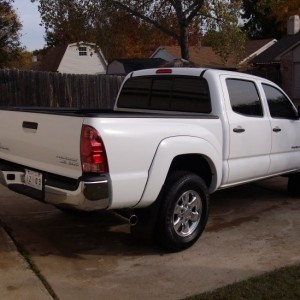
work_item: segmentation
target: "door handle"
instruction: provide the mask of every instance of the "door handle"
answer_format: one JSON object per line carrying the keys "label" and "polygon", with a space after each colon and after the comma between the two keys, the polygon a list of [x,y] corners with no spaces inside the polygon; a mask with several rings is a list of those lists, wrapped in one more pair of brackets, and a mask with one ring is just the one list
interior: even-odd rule
{"label": "door handle", "polygon": [[234,128],[233,131],[233,132],[237,133],[241,133],[245,131],[245,129],[241,127],[236,127],[238,128]]}
{"label": "door handle", "polygon": [[30,129],[37,130],[38,126],[38,123],[34,122],[32,122],[24,121],[22,125],[23,128],[26,129]]}
{"label": "door handle", "polygon": [[273,132],[280,132],[282,130],[278,127],[274,127],[276,128],[273,128]]}

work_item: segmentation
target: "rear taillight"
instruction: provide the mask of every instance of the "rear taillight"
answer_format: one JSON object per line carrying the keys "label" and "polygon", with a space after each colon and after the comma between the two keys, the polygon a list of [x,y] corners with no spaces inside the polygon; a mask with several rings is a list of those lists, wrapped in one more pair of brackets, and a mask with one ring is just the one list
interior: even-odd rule
{"label": "rear taillight", "polygon": [[81,133],[81,157],[82,169],[84,173],[108,173],[108,163],[105,149],[104,144],[97,130],[91,126],[83,125]]}

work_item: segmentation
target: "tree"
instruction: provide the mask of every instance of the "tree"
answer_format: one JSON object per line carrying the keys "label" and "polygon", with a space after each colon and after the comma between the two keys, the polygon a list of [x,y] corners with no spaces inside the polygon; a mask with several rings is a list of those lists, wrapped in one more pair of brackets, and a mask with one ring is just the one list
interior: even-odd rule
{"label": "tree", "polygon": [[[215,0],[211,1],[197,0],[184,0],[186,1],[176,0],[152,1],[147,0],[141,1],[121,0],[113,0],[112,4],[123,9],[144,21],[154,26],[166,34],[177,40],[181,48],[181,54],[184,59],[189,59],[189,40],[191,29],[196,26],[201,27],[206,31],[217,33],[222,32],[227,33],[222,35],[223,42],[227,36],[226,44],[239,44],[242,46],[239,50],[241,53],[244,44],[245,38],[241,30],[237,29],[238,20],[240,16],[241,0]],[[230,46],[227,50],[232,51],[233,49],[237,50],[237,47]],[[172,15],[174,22],[170,23],[167,22]],[[215,44],[215,49],[220,49]],[[201,30],[197,35],[201,35]]]}
{"label": "tree", "polygon": [[140,21],[139,19],[133,17],[125,11],[118,11],[120,12],[110,14],[109,21],[103,26],[99,27],[96,31],[97,40],[102,42],[101,48],[109,61],[115,58],[132,58],[149,57],[156,49],[163,40],[165,45],[170,45],[175,44],[174,40],[165,36],[163,33],[151,25]]}
{"label": "tree", "polygon": [[211,5],[207,4],[206,10],[214,13],[214,18],[212,22],[210,18],[208,21],[207,24],[208,31],[207,31],[204,43],[207,46],[211,46],[214,50],[222,59],[225,65],[226,64],[230,56],[234,56],[236,63],[240,61],[243,56],[245,49],[246,35],[239,24],[240,8],[242,4],[240,0],[237,0],[230,3],[226,3],[221,1],[217,2],[216,0],[213,8]]}
{"label": "tree", "polygon": [[246,21],[244,27],[250,38],[276,38],[278,39],[285,35],[287,30],[287,22],[289,17],[296,14],[300,14],[300,0],[243,0],[243,10],[244,12],[242,16]]}
{"label": "tree", "polygon": [[149,56],[157,47],[162,39],[168,44],[175,43],[172,39],[166,39],[162,33],[151,25],[142,22],[125,11],[107,4],[106,2],[102,2],[102,6],[94,4],[87,0],[82,1],[78,0],[41,0],[39,3],[39,9],[42,19],[42,23],[45,27],[46,33],[46,41],[49,48],[60,44],[84,41],[94,42],[98,44],[109,62],[114,58],[127,57],[131,58]]}
{"label": "tree", "polygon": [[[204,4],[204,0],[187,0],[183,1],[179,0],[149,1],[150,0],[138,1],[123,0],[125,1],[111,1],[113,5],[122,9],[148,23],[153,25],[167,35],[177,40],[181,48],[181,54],[184,59],[189,59],[189,28],[196,18],[200,16],[200,12]],[[171,23],[167,20],[170,16],[176,23]]]}
{"label": "tree", "polygon": [[[46,41],[48,46],[54,46],[61,43],[68,42],[85,41],[98,39],[98,41],[104,41],[101,48],[105,48],[107,44],[111,45],[113,51],[107,51],[110,55],[114,52],[119,53],[123,53],[122,49],[135,48],[140,52],[139,45],[129,44],[129,41],[139,42],[142,39],[144,43],[146,37],[151,46],[147,48],[153,48],[151,45],[160,38],[162,40],[166,40],[162,33],[160,29],[155,28],[153,24],[143,22],[138,18],[133,16],[128,11],[117,5],[112,5],[111,1],[101,0],[31,0],[32,2],[39,1],[39,10],[42,19],[42,23],[45,27],[46,33]],[[173,37],[167,40],[167,45],[173,41]],[[140,45],[143,49],[147,44],[147,42]],[[169,22],[174,20],[171,15]],[[118,46],[118,52],[114,45]],[[128,37],[126,44],[124,40]]]}
{"label": "tree", "polygon": [[26,51],[22,51],[18,56],[18,57],[10,62],[10,68],[12,68],[22,70],[32,70],[34,65],[34,64],[32,61],[32,52]]}
{"label": "tree", "polygon": [[[153,28],[170,37],[169,41],[174,40],[180,45],[181,49],[182,58],[189,59],[189,39],[195,28],[198,28],[198,36],[201,32],[200,27],[207,29],[205,20],[210,19],[210,25],[214,22],[220,22],[219,18],[223,18],[221,12],[215,13],[221,2],[224,6],[233,7],[230,0],[216,0],[212,1],[198,0],[143,0],[139,1],[133,0],[81,0],[30,0],[33,1],[39,1],[39,8],[43,22],[50,36],[52,33],[57,39],[57,35],[64,35],[69,34],[69,30],[76,35],[88,32],[92,34],[94,30],[103,31],[102,35],[105,36],[104,30],[111,32],[107,29],[109,25],[112,32],[116,31],[123,31],[125,27],[129,25],[127,17],[126,18],[126,26],[123,24],[117,28],[112,27],[114,21],[112,16],[119,17],[119,16],[132,16],[133,23],[138,24],[134,32],[141,29],[145,29],[150,34],[149,27],[153,32]],[[72,18],[77,22],[72,29],[69,26],[63,23],[67,20],[70,24]],[[84,18],[76,18],[78,11]],[[210,3],[210,10],[206,9],[207,7],[206,3]],[[52,30],[56,28],[64,28],[61,30]],[[90,26],[88,31],[85,26]],[[81,29],[77,27],[80,25]]]}
{"label": "tree", "polygon": [[22,49],[20,43],[19,39],[20,35],[19,33],[22,27],[22,26],[16,13],[11,4],[12,0],[0,0],[0,68],[9,67],[11,62],[19,56]]}
{"label": "tree", "polygon": [[[55,46],[66,42],[75,41],[88,40],[88,38],[91,33],[91,23],[94,21],[86,9],[90,1],[86,0],[69,0],[65,1],[55,0],[49,0],[45,1],[41,0],[39,3],[39,11],[41,15],[42,23],[45,27],[46,35],[46,41],[48,46]],[[30,1],[35,2],[35,0]]]}

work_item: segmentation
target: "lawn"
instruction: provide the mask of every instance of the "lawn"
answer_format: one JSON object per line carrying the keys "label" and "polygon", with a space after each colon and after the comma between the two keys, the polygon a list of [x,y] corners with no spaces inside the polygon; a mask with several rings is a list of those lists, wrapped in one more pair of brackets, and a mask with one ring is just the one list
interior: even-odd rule
{"label": "lawn", "polygon": [[298,265],[282,268],[269,273],[263,274],[263,275],[229,285],[225,287],[206,293],[187,298],[185,300],[217,300],[234,299],[264,300],[268,299],[277,300],[300,300],[300,264]]}

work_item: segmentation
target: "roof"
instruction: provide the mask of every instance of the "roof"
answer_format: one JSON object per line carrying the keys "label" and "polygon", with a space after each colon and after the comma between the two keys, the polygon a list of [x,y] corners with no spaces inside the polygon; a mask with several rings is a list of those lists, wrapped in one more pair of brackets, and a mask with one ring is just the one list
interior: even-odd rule
{"label": "roof", "polygon": [[[224,64],[223,60],[219,55],[215,53],[212,47],[196,46],[189,47],[190,61],[201,67],[209,67],[222,68],[235,69],[237,65],[236,59],[234,56],[230,56],[226,64]],[[240,63],[243,63],[247,61],[252,57],[259,54],[278,41],[274,39],[263,39],[261,40],[250,40],[246,42],[245,49],[245,53],[243,59]],[[152,57],[154,57],[160,50],[164,50],[170,54],[176,59],[181,58],[181,51],[179,46],[161,46],[153,53]]]}
{"label": "roof", "polygon": [[156,68],[160,66],[162,64],[166,62],[164,59],[158,58],[149,58],[145,59],[116,59],[115,61],[119,62],[122,64],[123,64],[126,75],[127,74],[133,71],[144,69]]}
{"label": "roof", "polygon": [[275,63],[279,63],[280,61],[280,57],[292,48],[299,44],[300,44],[300,32],[296,33],[298,34],[291,35],[287,35],[265,51],[252,60],[253,65],[254,64],[262,64]]}
{"label": "roof", "polygon": [[259,40],[249,40],[246,42],[245,49],[245,57],[247,57],[251,56],[257,52],[267,47],[267,48],[277,42],[277,40],[275,39],[261,39]]}
{"label": "roof", "polygon": [[163,63],[160,67],[178,67],[182,68],[183,67],[198,68],[199,66],[192,62],[184,59],[174,59],[174,60]]}
{"label": "roof", "polygon": [[[215,53],[212,48],[212,47],[195,46],[191,46],[190,48],[189,46],[189,51],[190,61],[201,67],[224,67],[224,65],[223,61],[220,56]],[[164,50],[170,54],[176,59],[177,58],[181,58],[181,50],[179,46],[161,46],[156,50],[152,56],[152,57],[160,50]],[[226,64],[226,67],[231,68],[235,68],[236,64],[235,60],[231,57]]]}
{"label": "roof", "polygon": [[263,47],[267,44],[275,40],[273,39],[262,39],[260,40],[249,40],[246,42],[245,49],[245,56],[249,56],[253,53],[257,51]]}
{"label": "roof", "polygon": [[47,51],[47,53],[42,60],[38,68],[39,70],[44,71],[53,72],[57,72],[58,68],[63,57],[68,46],[66,43],[65,45],[63,45],[51,48]]}

